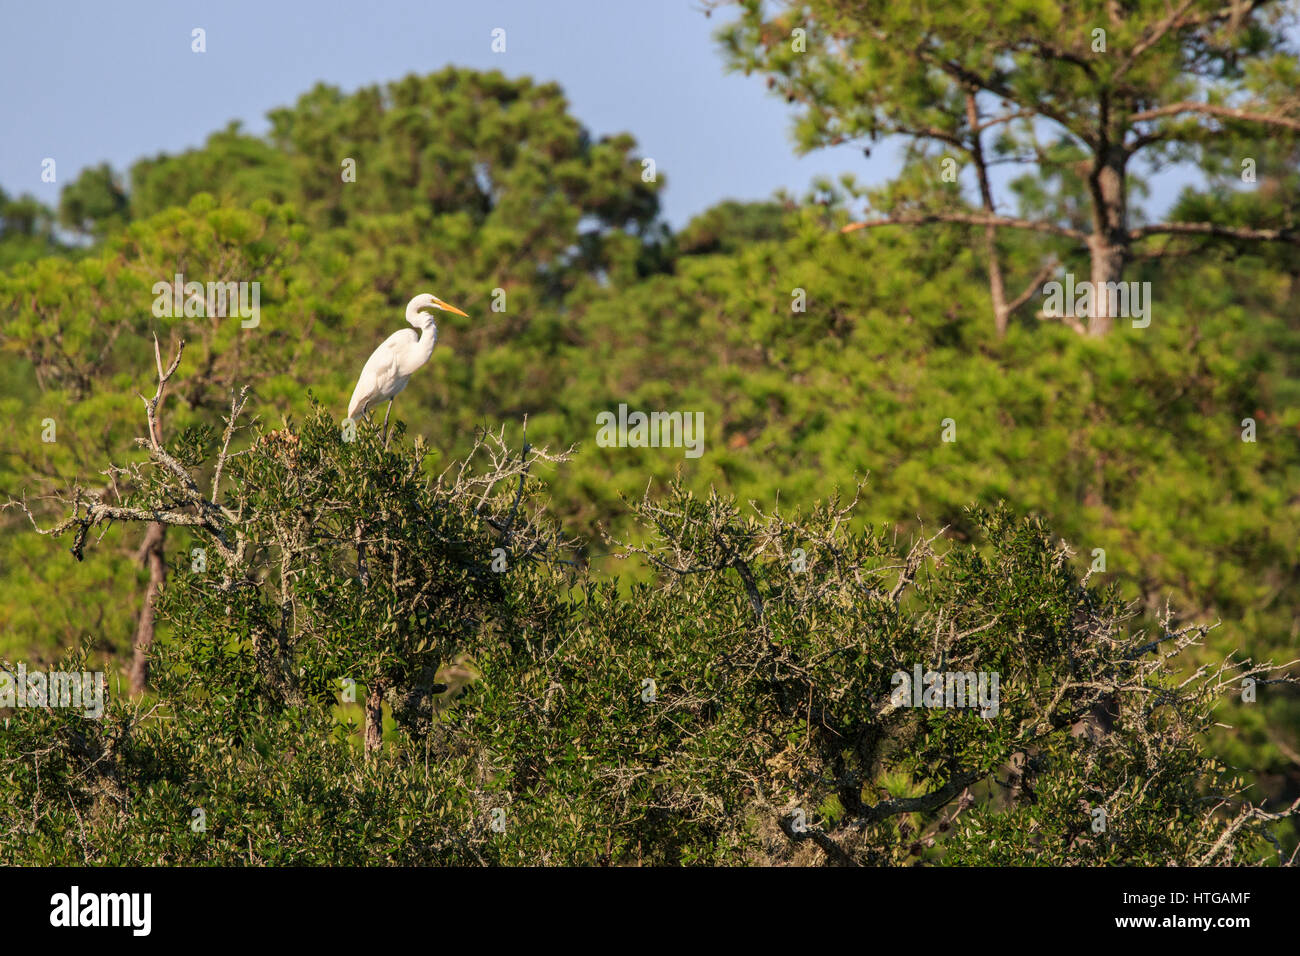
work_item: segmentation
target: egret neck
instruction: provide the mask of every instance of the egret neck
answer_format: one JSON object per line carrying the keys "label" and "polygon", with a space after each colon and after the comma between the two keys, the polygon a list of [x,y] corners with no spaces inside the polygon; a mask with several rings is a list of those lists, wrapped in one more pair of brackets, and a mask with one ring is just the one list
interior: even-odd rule
{"label": "egret neck", "polygon": [[408,304],[405,317],[408,323],[420,330],[419,338],[415,348],[410,355],[415,361],[409,363],[411,372],[420,367],[428,361],[437,342],[438,332],[436,324],[432,316],[422,310],[423,304],[418,296]]}

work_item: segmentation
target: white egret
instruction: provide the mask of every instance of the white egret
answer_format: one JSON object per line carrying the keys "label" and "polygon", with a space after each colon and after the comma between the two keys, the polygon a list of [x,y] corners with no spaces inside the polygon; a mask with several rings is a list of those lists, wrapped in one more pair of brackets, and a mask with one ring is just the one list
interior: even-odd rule
{"label": "white egret", "polygon": [[467,317],[466,313],[431,294],[416,295],[408,304],[405,315],[407,321],[420,331],[418,335],[413,329],[403,329],[393,334],[374,351],[364,366],[349,403],[348,418],[355,421],[359,416],[368,415],[371,409],[386,399],[389,403],[384,423],[386,437],[392,401],[406,386],[412,374],[429,360],[437,341],[438,332],[433,317],[424,310],[436,309]]}

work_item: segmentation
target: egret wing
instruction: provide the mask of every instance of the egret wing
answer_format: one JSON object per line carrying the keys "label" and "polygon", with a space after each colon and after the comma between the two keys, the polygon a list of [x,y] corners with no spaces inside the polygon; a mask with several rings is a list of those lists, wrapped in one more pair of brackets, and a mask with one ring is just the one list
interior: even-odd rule
{"label": "egret wing", "polygon": [[363,414],[376,404],[393,397],[401,388],[395,388],[399,380],[398,360],[402,350],[410,347],[419,337],[413,329],[404,329],[393,334],[374,351],[364,366],[350,401],[348,417],[354,419]]}

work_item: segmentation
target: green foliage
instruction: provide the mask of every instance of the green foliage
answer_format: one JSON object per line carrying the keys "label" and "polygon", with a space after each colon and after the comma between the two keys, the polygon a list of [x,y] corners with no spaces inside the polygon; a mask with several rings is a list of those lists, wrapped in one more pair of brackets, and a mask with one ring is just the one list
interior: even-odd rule
{"label": "green foliage", "polygon": [[745,203],[730,200],[719,203],[692,219],[675,238],[680,255],[693,255],[723,253],[734,254],[749,243],[787,238],[786,220],[792,209],[775,202]]}
{"label": "green foliage", "polygon": [[[829,236],[812,209],[793,218],[789,240],[750,243],[734,254],[682,256],[675,273],[622,287],[580,286],[562,314],[475,311],[474,319],[446,322],[431,366],[415,378],[397,405],[443,463],[465,452],[478,424],[529,414],[532,439],[554,445],[584,442],[584,453],[555,479],[553,507],[566,526],[594,542],[584,552],[597,570],[613,570],[597,529],[632,534],[620,497],[679,474],[696,491],[723,484],[742,499],[810,501],[864,473],[872,477],[861,520],[916,532],[912,516],[971,535],[964,504],[1011,499],[1019,511],[1050,516],[1056,530],[1085,555],[1105,548],[1107,574],[1151,621],[1167,599],[1189,620],[1223,622],[1208,638],[1213,652],[1268,656],[1289,647],[1297,572],[1290,557],[1300,518],[1287,492],[1300,470],[1295,430],[1297,343],[1288,315],[1292,284],[1261,259],[1147,272],[1157,293],[1154,324],[1092,343],[1056,326],[1016,326],[1000,345],[986,328],[978,263],[959,231],[922,238]],[[19,311],[4,333],[22,383],[5,398],[15,423],[3,461],[9,493],[55,491],[99,469],[99,442],[120,448],[137,431],[139,370],[148,367],[149,284],[185,248],[194,262],[240,261],[238,274],[268,275],[261,326],[245,331],[236,321],[169,320],[188,339],[196,371],[164,405],[165,435],[199,421],[218,426],[217,408],[241,372],[254,381],[275,415],[307,415],[306,386],[341,410],[366,347],[391,327],[366,284],[362,239],[339,234],[305,245],[286,211],[237,212],[199,203],[139,224],[98,257],[14,272],[3,281]],[[5,578],[24,599],[3,605],[9,654],[42,656],[91,636],[100,654],[128,647],[139,605],[109,596],[142,592],[135,531],[113,527],[95,561],[77,563],[33,536],[11,510]],[[620,404],[704,412],[705,456],[687,460],[679,450],[595,447],[595,415]],[[1291,792],[1281,745],[1294,749],[1295,701],[1272,694],[1221,748],[1242,766],[1257,768],[1275,798]],[[1242,443],[1240,421],[1249,415],[1259,423],[1259,442]],[[45,417],[58,421],[60,442],[39,441]],[[790,311],[795,287],[808,290],[808,311]],[[944,418],[956,422],[957,442],[939,441]],[[335,272],[335,245],[356,252]]]}
{"label": "green foliage", "polygon": [[[1081,583],[1067,551],[1038,520],[1018,521],[1005,509],[967,514],[975,540],[935,550],[933,537],[902,547],[889,529],[851,531],[852,505],[833,501],[804,515],[742,514],[730,498],[698,498],[679,486],[632,505],[651,545],[633,548],[658,574],[624,596],[613,583],[561,572],[559,541],[536,510],[541,485],[501,466],[517,457],[500,445],[486,470],[469,461],[435,482],[424,478],[421,445],[385,447],[377,429],[363,428],[352,443],[319,411],[300,426],[265,432],[234,456],[195,432],[130,474],[141,521],[164,505],[183,509],[210,561],[175,573],[160,608],[173,628],[156,661],[156,699],[146,706],[115,695],[100,721],[51,707],[17,711],[0,739],[5,852],[23,862],[133,864],[721,863],[811,861],[901,864],[909,862],[1115,864],[1254,862],[1270,858],[1268,818],[1230,794],[1238,784],[1203,745],[1220,699],[1238,676],[1273,673],[1247,664],[1181,684],[1168,660],[1205,630],[1131,631],[1112,589]],[[334,704],[346,677],[387,690],[399,724],[383,751],[361,756]],[[896,694],[897,675],[918,668],[998,674],[994,696],[918,708]],[[480,665],[453,701],[411,706],[450,687],[424,684],[437,663],[471,656]],[[210,496],[191,492],[202,467],[195,457],[226,468]],[[1108,732],[1093,732],[1098,708],[1114,720]],[[507,549],[507,567],[492,568],[491,547]]]}
{"label": "green foliage", "polygon": [[[61,221],[97,240],[74,254],[57,246],[51,213],[29,198],[0,200],[0,456],[0,493],[25,500],[43,528],[67,516],[50,496],[72,489],[139,504],[169,488],[147,451],[133,450],[157,332],[165,355],[186,340],[184,373],[163,399],[161,437],[178,463],[208,483],[233,391],[247,383],[272,431],[234,440],[224,487],[243,497],[249,546],[241,565],[203,542],[212,529],[171,528],[154,697],[129,705],[116,692],[104,722],[27,710],[1,735],[14,856],[33,862],[719,862],[838,859],[880,862],[1197,862],[1214,828],[1195,802],[1244,774],[1252,801],[1286,805],[1296,796],[1297,698],[1286,684],[1216,713],[1231,732],[1204,723],[1208,698],[1169,698],[1170,682],[1221,658],[1289,657],[1296,631],[1300,381],[1295,256],[1244,242],[1131,269],[1154,290],[1153,324],[1093,341],[1028,318],[993,336],[981,232],[964,225],[839,236],[851,197],[950,209],[961,197],[926,180],[923,150],[881,191],[821,182],[805,202],[721,203],[672,236],[655,220],[658,184],[643,183],[630,136],[593,142],[554,85],[451,69],[349,94],[321,85],[273,116],[266,138],[227,127],[199,149],[136,163],[127,200],[103,167],[66,189]],[[1003,668],[1008,709],[1043,713],[1088,633],[1075,617],[1112,614],[1118,600],[1138,615],[1112,634],[1119,642],[1221,621],[1134,696],[1120,730],[1097,745],[1056,724],[1041,741],[967,714],[875,715],[895,665],[928,661],[940,618],[962,631],[1006,616],[953,647]],[[0,512],[0,656],[51,665],[68,648],[110,669],[130,646],[144,588],[135,524],[100,523],[79,562],[10,508]],[[437,484],[448,464],[483,454],[483,429],[527,416],[530,442],[584,449],[543,486],[527,477],[521,508],[535,515],[545,495],[561,526],[583,539],[574,575],[560,574],[555,527],[540,519],[503,576],[489,569],[515,494],[513,476],[485,513],[465,487]],[[441,321],[439,347],[393,410],[423,443],[385,450],[370,430],[346,444],[335,426],[366,354],[396,328],[406,299],[431,290],[471,314]],[[1294,151],[1229,127],[1201,153],[1211,185],[1185,196],[1173,219],[1262,227],[1294,215]],[[724,497],[784,504],[825,499],[868,474],[868,492],[824,551],[807,545],[835,522],[823,508],[785,527],[751,570],[764,615],[719,540],[742,552],[764,537]],[[704,453],[595,446],[596,414],[618,407],[704,413]],[[154,285],[180,271],[190,280],[260,282],[261,322],[249,329],[232,317],[153,317]],[[1078,144],[1043,144],[1053,162],[1015,187],[1024,212],[1083,228]],[[946,526],[948,543],[893,603],[858,586],[907,560],[896,544]],[[384,758],[363,763],[354,707],[335,701],[343,677],[384,697],[390,720]],[[954,766],[984,774],[942,806],[873,817],[883,800],[918,798],[951,781]],[[1045,248],[1037,236],[999,240],[1010,278],[1033,275]],[[856,80],[816,101],[872,131]],[[682,576],[634,549],[668,542],[711,571]],[[839,736],[881,735],[861,753],[809,729],[809,694]],[[1017,8],[972,19],[1003,31],[1060,15]],[[840,850],[795,837],[784,814],[797,805]],[[791,548],[805,547],[825,592],[787,574]],[[1087,827],[1099,799],[1124,818],[1104,840]],[[1235,185],[1237,155],[1260,157],[1260,190]],[[1077,586],[1096,549],[1105,549],[1104,589]],[[1278,92],[1266,69],[1247,77],[1259,97]],[[1096,659],[1099,676],[1133,678],[1114,658]],[[188,829],[194,806],[209,813],[207,837]],[[1066,267],[1082,275],[1085,261],[1053,242]],[[1263,858],[1246,833],[1233,859]],[[926,77],[897,102],[924,105]],[[1012,760],[1030,770],[1010,801]],[[658,709],[640,700],[647,678],[659,686]],[[192,571],[192,548],[208,547],[208,570]],[[891,70],[896,52],[874,50],[867,61]],[[358,528],[365,532],[365,586],[356,560]],[[649,483],[670,491],[628,509]],[[1258,441],[1242,442],[1242,419],[1255,419]],[[506,809],[506,832],[491,830],[492,808]],[[339,176],[346,157],[357,159],[356,183]],[[257,586],[214,589],[224,574]],[[603,531],[632,545],[609,554]],[[840,134],[822,122],[809,144]],[[1024,69],[1015,82],[1053,79]],[[1055,534],[1080,554],[1067,562]]]}
{"label": "green foliage", "polygon": [[[966,118],[966,95],[985,91],[999,95],[1004,107],[1024,106],[1052,124],[1065,141],[1100,148],[1099,135],[1119,146],[1133,116],[1155,105],[1201,99],[1219,105],[1249,94],[1254,103],[1274,105],[1285,116],[1297,72],[1296,60],[1282,33],[1286,19],[1256,8],[1234,11],[1210,0],[1185,4],[1175,13],[1156,0],[1131,3],[1122,10],[1101,0],[1076,0],[1068,4],[1029,2],[1006,5],[945,4],[918,11],[883,1],[804,0],[773,5],[737,0],[738,17],[718,32],[730,68],[766,73],[772,90],[799,105],[796,139],[805,150],[859,138],[873,141],[892,133],[925,139],[961,136]],[[1189,112],[1175,112],[1156,138],[1157,150],[1168,155],[1191,146],[1224,156],[1225,137]],[[1041,146],[1032,129],[1009,124],[999,130],[1001,155]],[[1235,132],[1250,127],[1246,116],[1223,120]]]}
{"label": "green foliage", "polygon": [[[85,477],[104,447],[118,447],[136,435],[141,392],[153,390],[138,374],[153,365],[151,330],[161,330],[163,338],[185,336],[198,370],[162,409],[167,434],[207,420],[226,404],[236,376],[259,385],[282,370],[284,361],[298,348],[298,335],[278,316],[285,297],[287,266],[298,256],[303,232],[284,208],[233,209],[214,206],[210,197],[200,196],[185,210],[173,210],[117,233],[98,252],[75,259],[49,257],[0,275],[0,298],[7,319],[0,333],[0,404],[15,425],[6,434],[0,459],[0,488],[15,496],[45,494]],[[23,535],[0,571],[34,600],[0,605],[5,651],[35,647],[49,652],[52,633],[67,647],[83,638],[85,624],[48,620],[51,607],[62,618],[62,602],[48,599],[55,594],[83,593],[97,606],[81,619],[92,624],[94,644],[102,651],[119,651],[128,646],[140,608],[105,595],[137,593],[136,542],[111,530],[105,566],[92,568],[73,562],[45,561]],[[261,317],[255,345],[238,318],[186,317],[159,320],[153,316],[155,282],[171,282],[179,262],[193,276],[217,282],[261,275]],[[10,533],[22,526],[11,520]]]}
{"label": "green foliage", "polygon": [[130,217],[129,200],[117,177],[108,164],[104,163],[86,169],[62,191],[59,204],[59,220],[64,226],[90,237],[100,238],[122,227]]}
{"label": "green foliage", "polygon": [[288,157],[261,139],[241,132],[239,122],[232,122],[223,130],[212,134],[202,148],[174,156],[163,155],[137,161],[131,168],[130,208],[135,218],[147,218],[173,206],[183,206],[200,193],[213,193],[224,203],[246,205],[258,200],[285,202],[293,197],[293,181]]}
{"label": "green foliage", "polygon": [[13,198],[0,189],[0,270],[16,264],[30,261],[43,257],[57,254],[61,248],[54,234],[54,213],[29,194]]}
{"label": "green foliage", "polygon": [[[1131,264],[1181,253],[1185,241],[1300,245],[1292,204],[1220,209],[1219,194],[1181,205],[1178,222],[1146,223],[1136,201],[1147,193],[1141,175],[1183,161],[1215,174],[1243,162],[1242,144],[1269,141],[1268,157],[1295,156],[1300,117],[1293,92],[1300,64],[1286,29],[1294,10],[1269,6],[1226,6],[1215,0],[1189,0],[1173,10],[1160,0],[1140,0],[1120,6],[1106,0],[1077,0],[1071,3],[945,4],[918,11],[882,0],[794,0],[776,4],[737,0],[738,17],[718,32],[731,69],[766,73],[768,86],[798,107],[795,135],[801,149],[901,136],[907,144],[904,166],[896,179],[874,190],[849,190],[868,199],[869,215],[849,228],[924,227],[943,222],[985,226],[981,249],[986,259],[996,329],[1000,336],[1042,263],[1010,286],[1000,262],[1007,233],[1047,237],[1051,257],[1098,283],[1120,282]],[[996,194],[993,168],[1010,164],[1026,170],[1009,182],[1020,208],[1009,210]],[[1109,334],[1115,316],[1097,299],[1085,316],[1089,335]],[[1044,280],[1034,277],[1025,296]]]}

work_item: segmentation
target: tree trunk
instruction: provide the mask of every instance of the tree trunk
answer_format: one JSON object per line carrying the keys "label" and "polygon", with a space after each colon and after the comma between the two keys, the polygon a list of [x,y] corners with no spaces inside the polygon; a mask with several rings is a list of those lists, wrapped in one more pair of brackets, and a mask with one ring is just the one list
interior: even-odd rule
{"label": "tree trunk", "polygon": [[1089,335],[1102,336],[1111,331],[1114,321],[1107,292],[1109,284],[1121,282],[1129,254],[1129,246],[1126,199],[1126,156],[1122,150],[1112,149],[1107,155],[1100,157],[1090,177],[1090,189],[1093,199],[1093,232],[1088,241],[1091,262],[1090,277],[1093,294],[1088,329]]}
{"label": "tree trunk", "polygon": [[1006,299],[1005,286],[996,247],[996,228],[990,225],[986,229],[986,238],[990,289],[995,315],[995,330],[998,338],[1005,337],[1009,323],[1010,309]]}
{"label": "tree trunk", "polygon": [[1128,252],[1127,247],[1102,237],[1093,236],[1089,241],[1091,259],[1092,309],[1089,316],[1088,333],[1094,336],[1104,336],[1111,331],[1116,317],[1111,312],[1108,291],[1110,284],[1121,282]]}
{"label": "tree trunk", "polygon": [[[376,759],[382,747],[383,717],[382,705],[384,688],[381,680],[377,679],[371,683],[364,707],[365,718],[364,737],[364,749],[367,762]],[[359,578],[363,590],[368,587],[369,577],[364,540],[364,524],[358,523],[355,532]]]}
{"label": "tree trunk", "polygon": [[365,754],[367,762],[377,757],[382,745],[383,719],[382,703],[383,699],[383,688],[381,682],[377,682],[370,688],[365,705]]}
{"label": "tree trunk", "polygon": [[[1005,337],[1011,311],[1006,298],[1005,285],[996,243],[997,228],[990,223],[985,230],[986,250],[990,290],[995,316],[995,330],[998,338]],[[979,133],[979,114],[975,92],[969,92],[966,97],[967,120],[972,132],[971,155],[976,171],[983,209],[990,216],[997,215]]]}
{"label": "tree trunk", "polygon": [[149,657],[155,634],[156,612],[156,601],[165,579],[164,545],[167,526],[160,522],[152,522],[148,526],[139,554],[149,569],[149,580],[134,639],[132,664],[129,673],[130,690],[133,695],[141,694],[147,685]]}

